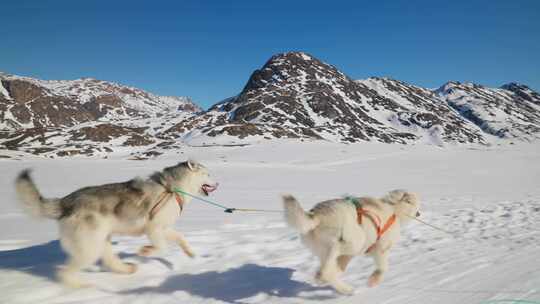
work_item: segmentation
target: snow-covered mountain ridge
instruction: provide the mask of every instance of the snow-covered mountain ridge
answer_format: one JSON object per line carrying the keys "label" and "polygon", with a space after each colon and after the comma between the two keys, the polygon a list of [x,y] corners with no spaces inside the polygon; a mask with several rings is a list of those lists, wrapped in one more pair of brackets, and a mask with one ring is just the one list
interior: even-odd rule
{"label": "snow-covered mountain ridge", "polygon": [[504,85],[500,88],[488,88],[477,84],[469,83],[448,82],[436,91],[437,95],[449,105],[460,113],[464,117],[478,126],[486,133],[501,138],[513,138],[525,140],[531,140],[539,138],[540,134],[540,95],[524,85],[513,83]]}
{"label": "snow-covered mountain ridge", "polygon": [[[540,137],[539,100],[539,94],[520,84],[509,84],[497,89],[470,84],[476,89],[467,89],[469,85],[449,82],[436,90],[430,90],[392,79],[375,77],[356,81],[345,75],[336,68],[305,53],[290,52],[273,56],[263,67],[253,73],[242,91],[238,95],[217,104],[207,112],[181,122],[165,133],[199,144],[216,144],[233,141],[255,141],[261,138],[282,138],[320,139],[343,142],[373,141],[402,144],[424,142],[439,145],[455,143],[487,144],[500,138],[530,141]],[[507,115],[492,116],[494,112],[503,112]],[[497,130],[508,129],[512,131],[492,131],[493,127]],[[472,107],[475,111],[467,111],[465,107]],[[480,113],[489,113],[487,117]]]}
{"label": "snow-covered mountain ridge", "polygon": [[301,140],[320,140],[349,143],[368,141],[405,144],[424,143],[439,145],[456,144],[474,144],[485,145],[497,142],[532,141],[540,138],[540,95],[523,84],[509,83],[497,89],[470,83],[449,82],[434,91],[389,78],[374,77],[363,80],[353,80],[333,66],[303,52],[289,52],[272,56],[263,67],[253,72],[242,91],[236,96],[226,99],[204,112],[187,97],[162,97],[138,89],[109,82],[86,78],[69,81],[46,81],[0,73],[0,143],[5,149],[28,152],[52,157],[79,154],[102,156],[122,150],[126,153],[145,157],[160,154],[166,149],[177,149],[185,145],[241,145],[282,138]]}
{"label": "snow-covered mountain ridge", "polygon": [[179,97],[159,96],[139,89],[110,82],[87,78],[72,80],[42,80],[4,74],[0,74],[0,104],[3,114],[0,118],[0,129],[15,129],[39,127],[69,127],[80,123],[97,120],[102,121],[120,121],[126,119],[148,118],[166,114],[172,111],[185,111],[194,112],[202,110],[187,97]]}
{"label": "snow-covered mountain ridge", "polygon": [[7,149],[51,156],[62,156],[78,154],[108,154],[117,148],[128,147],[143,150],[160,142],[155,135],[162,129],[167,129],[202,109],[187,97],[158,96],[140,89],[90,78],[84,78],[73,80],[42,80],[5,74],[0,74],[0,144]]}

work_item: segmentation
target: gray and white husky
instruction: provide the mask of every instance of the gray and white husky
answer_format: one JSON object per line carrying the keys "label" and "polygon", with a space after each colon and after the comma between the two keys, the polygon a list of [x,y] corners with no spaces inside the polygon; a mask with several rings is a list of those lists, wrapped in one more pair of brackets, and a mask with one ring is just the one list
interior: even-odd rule
{"label": "gray and white husky", "polygon": [[199,163],[188,161],[164,169],[155,173],[145,180],[138,178],[129,181],[82,188],[62,198],[43,198],[31,178],[28,170],[23,171],[16,180],[16,192],[21,203],[30,214],[39,217],[44,217],[58,220],[61,246],[69,256],[67,263],[59,269],[57,275],[60,281],[66,285],[73,287],[88,286],[79,278],[79,271],[94,264],[100,258],[105,266],[118,273],[130,274],[136,271],[136,265],[122,262],[112,250],[111,235],[139,235],[146,234],[152,244],[140,249],[139,254],[147,256],[160,251],[170,242],[177,243],[189,257],[193,257],[194,253],[181,233],[173,230],[173,224],[179,216],[184,204],[188,203],[191,198],[174,192],[175,187],[189,193],[207,195],[217,188],[217,184],[212,181],[207,169]]}
{"label": "gray and white husky", "polygon": [[353,288],[339,279],[353,256],[366,254],[374,258],[376,268],[369,278],[368,286],[372,287],[382,282],[384,275],[388,268],[388,251],[399,240],[401,227],[419,214],[419,201],[416,194],[402,190],[394,190],[381,198],[361,197],[357,198],[337,199],[321,202],[308,212],[304,211],[295,198],[289,195],[284,196],[285,219],[288,224],[300,232],[302,241],[320,260],[321,265],[316,277],[317,281],[329,284],[341,293],[348,294],[352,293]]}

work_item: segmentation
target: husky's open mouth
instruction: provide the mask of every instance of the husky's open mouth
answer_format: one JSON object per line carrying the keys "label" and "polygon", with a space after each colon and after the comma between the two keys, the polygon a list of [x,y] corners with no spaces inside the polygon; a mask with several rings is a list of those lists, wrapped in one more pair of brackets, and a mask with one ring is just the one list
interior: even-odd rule
{"label": "husky's open mouth", "polygon": [[212,192],[216,190],[218,186],[217,182],[215,185],[205,184],[202,185],[201,189],[203,193],[207,196]]}

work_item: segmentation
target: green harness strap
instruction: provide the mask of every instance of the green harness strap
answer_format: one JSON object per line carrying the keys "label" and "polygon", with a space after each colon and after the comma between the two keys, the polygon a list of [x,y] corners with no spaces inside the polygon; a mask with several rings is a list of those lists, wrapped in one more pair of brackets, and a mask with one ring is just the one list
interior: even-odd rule
{"label": "green harness strap", "polygon": [[358,198],[350,196],[347,196],[343,198],[348,202],[352,203],[356,208],[358,208],[362,206]]}

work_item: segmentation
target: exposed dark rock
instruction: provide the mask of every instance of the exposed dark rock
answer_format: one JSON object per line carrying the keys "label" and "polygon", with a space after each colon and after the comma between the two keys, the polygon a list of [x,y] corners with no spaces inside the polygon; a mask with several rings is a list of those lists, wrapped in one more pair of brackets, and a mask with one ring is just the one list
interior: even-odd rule
{"label": "exposed dark rock", "polygon": [[70,140],[75,141],[80,141],[89,140],[95,142],[107,142],[122,137],[127,137],[123,145],[132,146],[142,146],[156,143],[150,136],[144,134],[145,128],[133,128],[125,127],[109,124],[100,124],[95,126],[81,128],[72,132]]}
{"label": "exposed dark rock", "polygon": [[527,86],[522,84],[514,83],[510,83],[502,86],[500,87],[503,89],[511,91],[515,94],[520,98],[529,102],[531,102],[537,105],[540,105],[540,94],[532,90]]}

